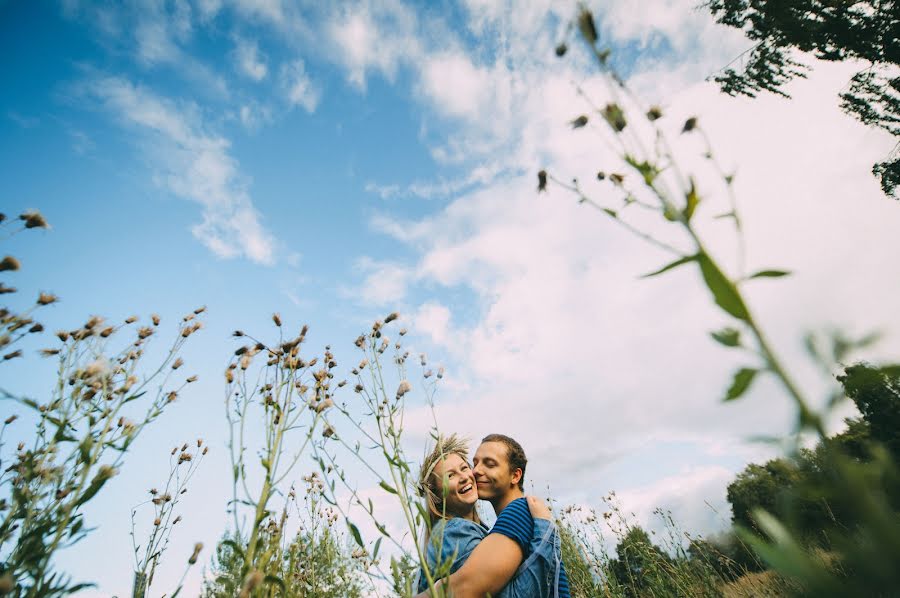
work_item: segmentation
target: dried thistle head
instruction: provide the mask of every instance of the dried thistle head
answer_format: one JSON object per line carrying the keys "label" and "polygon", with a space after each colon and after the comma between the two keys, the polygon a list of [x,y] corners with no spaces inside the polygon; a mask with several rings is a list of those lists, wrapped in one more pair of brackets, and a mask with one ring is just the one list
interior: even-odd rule
{"label": "dried thistle head", "polygon": [[58,297],[54,294],[41,292],[37,300],[37,304],[42,305],[48,305],[53,303],[57,301]]}
{"label": "dried thistle head", "polygon": [[151,314],[151,320],[154,326],[158,326],[160,322],[160,317],[156,314]]}
{"label": "dried thistle head", "polygon": [[399,385],[397,391],[396,395],[398,399],[403,397],[407,393],[411,390],[411,384],[406,380],[402,380]]}
{"label": "dried thistle head", "polygon": [[176,370],[183,365],[184,362],[183,362],[182,358],[179,357],[172,363],[171,368],[172,370]]}
{"label": "dried thistle head", "polygon": [[26,229],[39,228],[47,229],[50,225],[48,223],[39,211],[35,210],[30,210],[23,213],[19,216],[20,220],[24,221]]}
{"label": "dried thistle head", "polygon": [[191,556],[188,561],[190,565],[194,565],[197,562],[199,555],[203,548],[203,544],[198,542],[195,545]]}
{"label": "dried thistle head", "polygon": [[280,314],[276,312],[272,315],[272,319],[275,324],[278,328],[282,326],[282,320],[281,322]]}
{"label": "dried thistle head", "polygon": [[5,256],[0,262],[0,271],[16,271],[20,269],[21,265],[19,261],[15,258],[11,256]]}

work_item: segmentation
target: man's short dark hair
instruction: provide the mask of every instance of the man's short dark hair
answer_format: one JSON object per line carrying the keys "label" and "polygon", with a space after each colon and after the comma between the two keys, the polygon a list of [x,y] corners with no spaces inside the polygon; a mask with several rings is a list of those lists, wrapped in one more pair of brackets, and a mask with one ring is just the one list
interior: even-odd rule
{"label": "man's short dark hair", "polygon": [[497,442],[506,446],[510,471],[512,472],[516,469],[521,469],[522,475],[518,484],[520,490],[524,490],[524,479],[527,462],[527,459],[523,448],[517,441],[503,434],[489,434],[482,439],[482,443],[487,442]]}

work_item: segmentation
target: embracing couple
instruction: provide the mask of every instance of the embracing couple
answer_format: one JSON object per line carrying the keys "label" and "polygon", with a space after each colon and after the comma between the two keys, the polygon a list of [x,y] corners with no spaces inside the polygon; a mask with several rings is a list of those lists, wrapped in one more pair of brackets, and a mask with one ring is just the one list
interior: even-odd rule
{"label": "embracing couple", "polygon": [[[444,576],[437,585],[454,598],[570,598],[568,582],[561,558],[559,534],[548,507],[541,499],[524,495],[524,477],[527,460],[520,443],[499,433],[485,436],[469,464],[467,442],[455,435],[440,439],[422,464],[419,481],[428,514],[424,535],[427,566],[430,572],[438,571]],[[481,523],[475,507],[479,499],[490,502],[497,516],[496,524],[489,529]],[[417,598],[431,597],[424,570],[420,572]]]}

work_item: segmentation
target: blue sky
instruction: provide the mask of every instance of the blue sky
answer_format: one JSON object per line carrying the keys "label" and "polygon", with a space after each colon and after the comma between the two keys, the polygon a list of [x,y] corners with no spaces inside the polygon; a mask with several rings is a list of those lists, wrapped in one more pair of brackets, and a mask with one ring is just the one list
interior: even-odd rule
{"label": "blue sky", "polygon": [[[221,373],[233,349],[230,330],[266,331],[275,311],[292,327],[311,324],[310,346],[332,345],[340,363],[356,359],[351,340],[374,319],[398,309],[412,346],[448,368],[437,414],[442,427],[476,437],[496,430],[521,438],[530,458],[529,475],[538,489],[550,486],[559,500],[603,508],[599,497],[615,488],[626,506],[645,518],[655,506],[671,507],[687,528],[708,531],[721,525],[703,501],[722,507],[726,483],[744,463],[772,453],[747,437],[787,430],[791,412],[776,386],[763,379],[743,403],[723,407],[718,400],[738,359],[711,344],[705,331],[723,325],[695,276],[680,272],[656,281],[635,280],[667,257],[582,209],[561,190],[537,196],[534,173],[545,166],[565,179],[617,167],[598,127],[573,132],[567,122],[588,109],[576,84],[602,105],[605,86],[574,39],[566,60],[552,54],[575,8],[554,3],[364,1],[328,4],[263,0],[136,1],[116,4],[67,0],[56,2],[1,2],[0,196],[7,215],[38,207],[54,228],[9,239],[5,251],[23,259],[13,284],[24,290],[52,290],[63,299],[43,317],[47,329],[73,327],[95,312],[114,319],[157,312],[170,324],[200,304],[208,306],[207,325],[186,351],[186,362],[201,379],[138,443],[124,471],[88,511],[99,530],[59,562],[100,584],[96,596],[129,591],[129,509],[166,470],[167,447],[201,435],[213,448],[199,473],[171,554],[187,554],[197,539],[211,547],[224,529],[228,483]],[[651,0],[638,12],[630,2],[603,0],[594,7],[603,39],[613,50],[614,63],[644,101],[664,106],[667,128],[687,166],[702,173],[709,204],[726,200],[700,162],[698,141],[676,135],[686,117],[699,115],[725,165],[736,167],[752,266],[792,268],[795,277],[749,290],[774,339],[814,395],[824,387],[799,347],[803,331],[838,325],[856,334],[881,327],[887,338],[868,358],[897,356],[896,304],[900,299],[897,270],[897,205],[881,196],[868,168],[890,150],[893,140],[860,126],[836,110],[836,95],[852,73],[852,66],[816,65],[810,77],[790,87],[795,99],[734,100],[703,80],[749,46],[741,36],[718,27],[690,1]],[[39,397],[46,389],[48,366],[31,357],[7,370],[4,384]],[[430,416],[414,396],[409,419],[411,455],[423,450]],[[735,251],[730,233],[709,223],[710,244],[726,257]],[[161,578],[160,592],[182,572],[174,563]],[[188,587],[200,587],[199,568]]]}

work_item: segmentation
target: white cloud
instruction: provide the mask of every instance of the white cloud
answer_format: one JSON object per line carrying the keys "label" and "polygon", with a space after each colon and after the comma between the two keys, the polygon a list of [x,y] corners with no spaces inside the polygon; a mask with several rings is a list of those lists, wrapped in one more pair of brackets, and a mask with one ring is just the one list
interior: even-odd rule
{"label": "white cloud", "polygon": [[310,114],[314,112],[319,102],[321,94],[306,72],[303,60],[296,60],[288,64],[283,65],[281,71],[281,78],[286,97],[291,106],[300,106]]}
{"label": "white cloud", "polygon": [[344,4],[330,16],[326,24],[326,38],[337,48],[337,59],[348,71],[348,80],[359,89],[366,89],[366,77],[370,71],[378,72],[389,80],[393,80],[399,66],[403,63],[415,60],[421,52],[421,43],[417,34],[419,24],[415,14],[409,7],[397,0],[374,2],[366,0],[350,4]]}
{"label": "white cloud", "polygon": [[274,117],[270,106],[261,104],[254,102],[250,102],[240,107],[238,114],[241,124],[250,131],[255,131],[264,125],[272,122]]}
{"label": "white cloud", "polygon": [[198,203],[203,207],[202,222],[192,227],[192,233],[218,256],[225,258],[244,257],[261,264],[273,264],[276,241],[262,225],[235,160],[229,153],[229,142],[224,138],[208,131],[195,108],[174,103],[124,79],[115,77],[98,77],[88,84],[88,91],[128,126],[137,130],[143,140],[142,146],[151,155],[158,169],[157,182],[176,195]]}
{"label": "white cloud", "polygon": [[258,43],[254,40],[238,39],[236,43],[235,54],[237,70],[244,75],[257,82],[262,80],[266,77],[268,70],[265,57],[259,50]]}
{"label": "white cloud", "polygon": [[362,257],[357,261],[356,269],[364,273],[365,279],[358,289],[352,291],[348,291],[348,295],[363,303],[389,307],[394,307],[405,297],[408,285],[415,275],[402,265],[388,261],[377,261],[367,257]]}
{"label": "white cloud", "polygon": [[[750,362],[713,344],[705,332],[729,322],[713,305],[696,271],[687,267],[655,280],[635,280],[669,259],[559,189],[537,196],[535,170],[543,164],[565,181],[579,175],[591,194],[617,209],[620,198],[611,186],[587,182],[597,170],[621,168],[603,138],[605,124],[572,132],[564,120],[587,109],[563,74],[545,73],[542,84],[525,97],[517,121],[520,159],[534,169],[526,175],[495,181],[456,198],[437,214],[411,222],[378,217],[372,225],[413,247],[420,256],[403,270],[391,265],[394,278],[474,292],[477,309],[427,302],[415,310],[414,329],[441,354],[451,357],[472,391],[451,392],[437,412],[445,429],[481,433],[504,430],[522,440],[533,462],[544,462],[546,478],[565,499],[597,488],[633,490],[627,500],[677,505],[692,524],[712,526],[712,516],[687,508],[702,496],[719,496],[735,461],[761,457],[769,449],[740,446],[742,437],[786,431],[792,422],[791,404],[777,385],[764,377],[740,403],[723,405],[718,401],[734,368]],[[891,306],[900,302],[900,277],[884,275],[897,269],[890,259],[900,251],[895,205],[883,196],[868,169],[889,148],[892,140],[853,121],[837,109],[836,95],[853,68],[822,64],[811,77],[792,86],[793,99],[733,100],[708,83],[687,88],[670,99],[664,126],[684,167],[696,172],[705,203],[698,218],[714,252],[732,264],[735,251],[729,227],[711,216],[728,208],[723,189],[711,175],[699,137],[677,134],[686,116],[699,115],[727,169],[737,164],[736,188],[744,211],[750,269],[782,267],[796,271],[792,278],[746,285],[753,305],[780,352],[813,398],[822,397],[823,382],[803,358],[799,340],[807,328],[838,323],[857,333],[886,326],[891,343],[869,356],[888,355],[900,347]],[[651,490],[637,488],[628,473],[609,476],[611,465],[631,459],[638,447],[658,447],[679,438],[711,458],[730,458],[729,465],[697,470],[687,476],[691,491],[664,474]],[[627,213],[655,234],[669,235],[670,228],[632,206]],[[582,85],[601,105],[606,101],[598,81],[582,78]],[[428,426],[427,414],[409,417],[409,427]]]}

